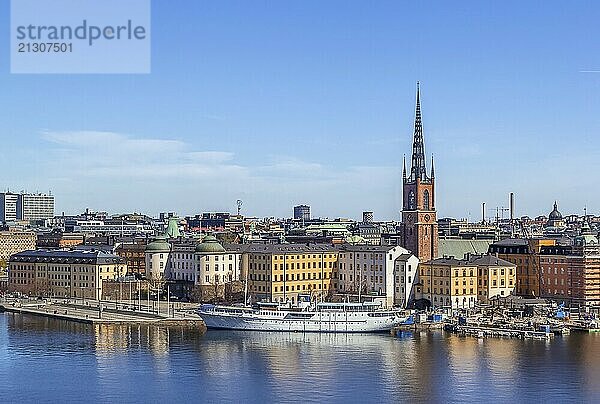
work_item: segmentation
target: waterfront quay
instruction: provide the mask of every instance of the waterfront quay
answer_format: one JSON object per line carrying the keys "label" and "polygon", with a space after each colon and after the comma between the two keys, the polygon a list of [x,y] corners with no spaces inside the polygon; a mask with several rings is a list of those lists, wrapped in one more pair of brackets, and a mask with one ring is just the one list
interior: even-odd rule
{"label": "waterfront quay", "polygon": [[67,299],[46,299],[42,300],[20,299],[3,299],[0,303],[0,311],[4,311],[39,316],[91,324],[145,324],[168,325],[183,325],[204,328],[205,326],[202,320],[194,311],[194,305],[179,303],[168,304],[164,302],[154,302],[150,305],[139,305],[133,301],[110,302],[105,301]]}

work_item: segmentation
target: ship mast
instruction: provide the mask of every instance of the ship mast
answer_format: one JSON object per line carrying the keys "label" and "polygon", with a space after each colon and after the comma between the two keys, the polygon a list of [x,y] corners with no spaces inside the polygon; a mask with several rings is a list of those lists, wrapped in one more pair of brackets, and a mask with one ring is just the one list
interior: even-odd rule
{"label": "ship mast", "polygon": [[249,271],[247,269],[245,277],[244,294],[244,305],[248,305],[248,273]]}

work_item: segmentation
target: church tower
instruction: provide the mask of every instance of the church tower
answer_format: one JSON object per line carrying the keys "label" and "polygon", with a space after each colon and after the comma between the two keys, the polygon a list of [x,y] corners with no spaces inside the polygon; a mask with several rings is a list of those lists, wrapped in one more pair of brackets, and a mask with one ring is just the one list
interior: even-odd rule
{"label": "church tower", "polygon": [[402,232],[403,246],[409,250],[423,262],[436,258],[438,254],[438,229],[435,205],[435,180],[433,155],[431,161],[431,168],[430,175],[427,174],[426,165],[421,111],[419,82],[417,85],[416,106],[410,174],[407,176],[406,161],[403,162],[403,197],[402,220]]}

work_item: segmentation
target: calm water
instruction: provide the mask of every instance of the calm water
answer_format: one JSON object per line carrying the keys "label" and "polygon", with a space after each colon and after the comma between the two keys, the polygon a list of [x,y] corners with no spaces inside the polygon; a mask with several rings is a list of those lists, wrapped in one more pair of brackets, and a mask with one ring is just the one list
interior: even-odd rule
{"label": "calm water", "polygon": [[505,402],[600,402],[600,335],[574,335],[549,342],[463,338],[436,333],[408,335],[398,338],[385,335],[318,335],[312,334],[207,332],[203,334],[177,328],[114,326],[93,326],[7,313],[0,315],[0,401],[5,402],[111,402],[277,402],[281,401],[324,402],[469,402],[482,401]]}

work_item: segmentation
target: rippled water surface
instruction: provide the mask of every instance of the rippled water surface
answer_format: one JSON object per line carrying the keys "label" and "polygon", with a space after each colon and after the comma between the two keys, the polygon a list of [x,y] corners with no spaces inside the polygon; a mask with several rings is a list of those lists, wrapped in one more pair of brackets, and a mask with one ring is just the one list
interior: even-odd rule
{"label": "rippled water surface", "polygon": [[204,334],[186,329],[142,326],[95,326],[6,313],[0,315],[0,399],[4,402],[205,402],[274,402],[291,401],[314,402],[543,402],[600,402],[600,335],[573,335],[548,342],[465,338],[436,333],[408,334],[398,338],[385,335],[335,335],[209,331]]}

